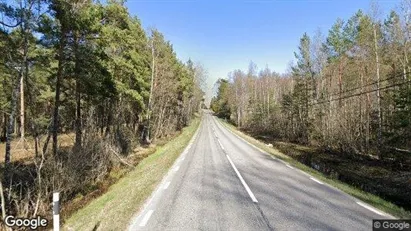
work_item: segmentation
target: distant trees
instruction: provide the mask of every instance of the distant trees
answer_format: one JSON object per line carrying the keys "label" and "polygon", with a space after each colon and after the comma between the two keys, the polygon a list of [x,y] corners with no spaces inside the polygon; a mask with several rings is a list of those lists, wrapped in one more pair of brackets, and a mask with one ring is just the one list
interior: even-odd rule
{"label": "distant trees", "polygon": [[[297,62],[292,65],[289,73],[282,75],[271,72],[267,67],[259,73],[247,73],[237,70],[230,74],[228,80],[218,80],[219,90],[211,105],[217,115],[231,118],[232,122],[243,128],[259,134],[265,133],[278,138],[309,144],[314,144],[337,151],[362,155],[370,154],[377,155],[380,159],[391,158],[398,160],[411,153],[410,80],[410,73],[409,57],[410,49],[409,40],[410,28],[408,4],[403,4],[400,12],[392,11],[385,20],[379,20],[375,8],[372,16],[359,11],[346,21],[339,18],[324,37],[319,33],[312,37],[304,32],[295,56]],[[221,107],[221,102],[226,102],[225,107]]]}
{"label": "distant trees", "polygon": [[[80,174],[78,182],[98,180],[110,166],[106,153],[113,152],[128,155],[137,143],[151,142],[157,138],[169,136],[187,126],[203,102],[203,86],[206,73],[200,64],[194,64],[190,59],[186,64],[178,60],[172,46],[159,31],[153,30],[148,33],[143,30],[139,19],[130,15],[123,1],[112,0],[104,4],[90,1],[77,2],[62,0],[43,1],[39,0],[23,0],[15,2],[0,3],[0,49],[2,54],[0,58],[0,85],[1,140],[6,142],[5,167],[3,181],[4,185],[20,184],[17,179],[13,179],[13,174],[20,169],[9,169],[13,152],[11,141],[18,135],[25,133],[35,139],[34,153],[37,170],[34,187],[40,198],[47,198],[49,192],[57,189],[73,193],[77,186],[70,189],[71,177]],[[60,134],[75,133],[73,150],[68,151],[60,147]],[[19,198],[12,185],[7,193],[10,200]],[[91,164],[86,166],[75,163],[77,161]],[[41,178],[47,172],[49,179]],[[71,171],[77,174],[63,174]],[[35,203],[29,205],[38,208]]]}
{"label": "distant trees", "polygon": [[218,92],[216,97],[212,99],[211,104],[211,109],[216,112],[217,112],[217,116],[218,116],[225,119],[230,119],[231,111],[230,107],[229,109],[229,105],[228,98],[230,93],[229,90],[229,84],[227,80],[221,79],[217,81],[218,87]]}
{"label": "distant trees", "polygon": [[189,59],[187,63],[183,63],[177,59],[171,44],[165,40],[162,34],[153,29],[150,40],[152,41],[154,66],[152,70],[153,72],[152,105],[150,115],[152,123],[152,138],[156,138],[170,135],[173,131],[178,130],[187,125],[190,120],[193,116],[195,112],[198,112],[204,94],[202,89],[205,73],[200,65],[196,65]]}

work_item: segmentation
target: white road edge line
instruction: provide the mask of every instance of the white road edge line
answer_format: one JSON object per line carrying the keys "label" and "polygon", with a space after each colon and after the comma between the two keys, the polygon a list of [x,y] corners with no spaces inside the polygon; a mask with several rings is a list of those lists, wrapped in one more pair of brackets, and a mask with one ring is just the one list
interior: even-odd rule
{"label": "white road edge line", "polygon": [[171,182],[169,181],[167,182],[166,182],[163,188],[163,189],[167,189],[169,186]]}
{"label": "white road edge line", "polygon": [[312,177],[310,177],[310,179],[322,185],[324,184],[324,183]]}
{"label": "white road edge line", "polygon": [[139,226],[142,227],[146,226],[147,223],[154,211],[155,210],[149,210],[144,217],[140,223]]}
{"label": "white road edge line", "polygon": [[[151,194],[149,198],[144,204],[141,210],[137,212],[129,225],[128,230],[133,230],[137,229],[135,227],[140,219],[145,213],[145,211],[148,211],[139,224],[140,226],[142,225],[144,220],[148,220],[145,222],[147,223],[151,215],[154,211],[155,210],[147,210],[150,208],[148,207],[156,207],[152,205],[152,203],[156,199],[162,194],[161,190],[163,186],[161,182]],[[189,142],[184,150],[181,154],[183,158],[184,159],[191,148],[194,142],[197,140],[199,132],[203,123],[204,122],[200,122],[197,129]],[[168,179],[172,179],[173,170],[171,167],[170,170],[163,176],[162,181],[163,182],[167,181]],[[173,166],[174,166],[178,164],[176,160],[173,164]],[[174,170],[176,170],[175,167]]]}
{"label": "white road edge line", "polygon": [[305,175],[309,177],[313,177],[311,175],[304,171],[300,169],[299,170],[300,172]]}
{"label": "white road edge line", "polygon": [[286,164],[287,167],[291,169],[294,169],[294,167],[293,167],[288,164]]}
{"label": "white road edge line", "polygon": [[180,166],[176,166],[174,169],[174,172],[177,172],[179,170]]}
{"label": "white road edge line", "polygon": [[356,203],[361,206],[373,212],[382,216],[386,216],[388,215],[384,213],[379,211],[368,205],[362,202],[358,201]]}
{"label": "white road edge line", "polygon": [[254,148],[260,152],[270,156],[271,158],[276,159],[278,159],[267,152],[258,147],[241,137],[234,132],[229,129],[227,129],[223,124],[222,125],[220,121],[216,120],[214,121],[218,121],[216,122],[221,124],[220,125],[226,128],[228,132],[229,131],[232,134],[239,138],[239,139],[243,141]]}
{"label": "white road edge line", "polygon": [[230,163],[240,180],[243,185],[251,198],[254,203],[258,203],[258,202],[252,191],[250,189],[246,182],[245,182],[243,178],[232,161],[228,155],[226,155],[226,156]]}

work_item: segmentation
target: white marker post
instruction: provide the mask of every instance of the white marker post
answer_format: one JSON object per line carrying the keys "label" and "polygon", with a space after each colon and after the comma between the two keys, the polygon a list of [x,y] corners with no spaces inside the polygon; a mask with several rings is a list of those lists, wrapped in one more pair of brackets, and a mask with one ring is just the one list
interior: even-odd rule
{"label": "white marker post", "polygon": [[53,230],[55,231],[59,231],[59,209],[60,211],[59,204],[59,194],[60,193],[57,192],[53,193]]}

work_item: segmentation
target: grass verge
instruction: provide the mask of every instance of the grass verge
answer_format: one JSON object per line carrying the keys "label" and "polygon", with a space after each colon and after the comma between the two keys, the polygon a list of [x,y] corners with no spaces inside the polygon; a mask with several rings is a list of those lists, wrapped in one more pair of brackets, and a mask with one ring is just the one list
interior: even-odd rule
{"label": "grass verge", "polygon": [[234,126],[220,119],[219,120],[223,125],[242,138],[252,144],[266,152],[288,163],[292,166],[301,170],[308,173],[314,177],[322,181],[339,189],[344,192],[361,200],[371,205],[380,210],[399,218],[411,218],[411,211],[407,211],[402,208],[387,201],[373,194],[365,192],[364,191],[335,179],[331,178],[312,168],[303,164],[296,160],[284,154],[278,150],[274,147],[269,147],[264,143],[240,131]]}
{"label": "grass verge", "polygon": [[183,131],[179,136],[167,143],[157,148],[156,152],[141,161],[139,165],[116,183],[110,187],[106,193],[89,203],[88,205],[74,213],[71,217],[66,220],[63,230],[126,230],[132,218],[155,189],[174,162],[186,146],[199,126],[200,118],[197,118],[192,121],[191,125],[183,129]]}

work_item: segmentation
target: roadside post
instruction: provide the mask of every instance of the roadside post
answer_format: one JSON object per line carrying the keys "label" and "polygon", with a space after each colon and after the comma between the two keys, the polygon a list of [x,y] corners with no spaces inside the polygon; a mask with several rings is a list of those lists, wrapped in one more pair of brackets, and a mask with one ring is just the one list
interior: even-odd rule
{"label": "roadside post", "polygon": [[59,231],[59,225],[60,221],[59,212],[60,208],[59,203],[59,192],[55,192],[54,194],[53,192],[53,230],[55,231]]}

